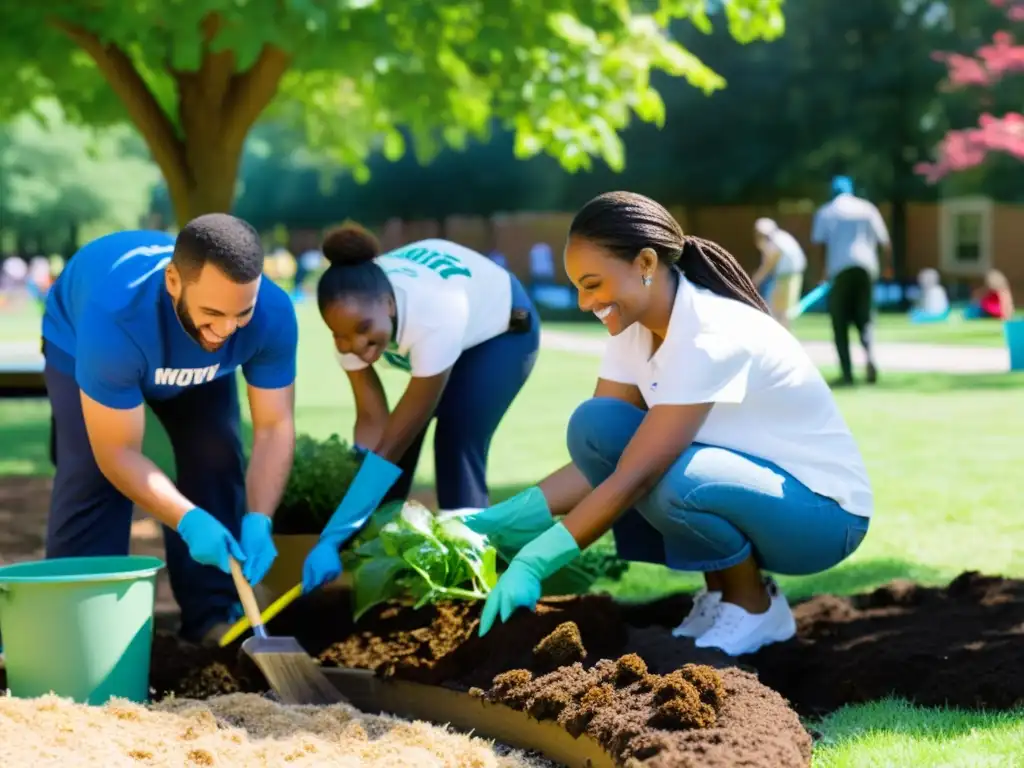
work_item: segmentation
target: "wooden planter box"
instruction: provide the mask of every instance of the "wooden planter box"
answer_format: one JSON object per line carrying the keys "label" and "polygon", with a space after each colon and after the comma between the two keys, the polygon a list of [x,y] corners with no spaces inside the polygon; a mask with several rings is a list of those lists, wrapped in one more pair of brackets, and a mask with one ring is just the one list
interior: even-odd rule
{"label": "wooden planter box", "polygon": [[[302,581],[302,570],[306,558],[319,539],[319,534],[275,534],[273,538],[278,554],[273,564],[261,584],[273,595],[273,599],[283,594]],[[344,572],[336,580],[324,585],[322,589],[347,589],[352,587],[351,575]]]}

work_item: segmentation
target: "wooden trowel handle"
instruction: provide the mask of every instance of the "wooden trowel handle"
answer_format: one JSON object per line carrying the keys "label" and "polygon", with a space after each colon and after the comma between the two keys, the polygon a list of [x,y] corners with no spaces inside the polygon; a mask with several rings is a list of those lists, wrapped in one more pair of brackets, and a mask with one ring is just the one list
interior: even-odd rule
{"label": "wooden trowel handle", "polygon": [[261,613],[252,588],[243,575],[241,567],[237,560],[229,556],[229,561],[232,577],[247,619],[255,632],[262,624]]}

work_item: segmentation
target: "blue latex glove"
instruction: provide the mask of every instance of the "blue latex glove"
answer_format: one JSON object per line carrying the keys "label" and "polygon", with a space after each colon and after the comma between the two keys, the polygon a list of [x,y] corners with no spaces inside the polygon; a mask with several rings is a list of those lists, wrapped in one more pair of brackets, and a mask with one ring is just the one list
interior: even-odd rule
{"label": "blue latex glove", "polygon": [[337,578],[342,573],[342,566],[338,547],[330,540],[320,540],[306,557],[303,567],[303,592],[307,593]]}
{"label": "blue latex glove", "polygon": [[263,579],[278,554],[272,536],[272,521],[269,516],[257,513],[248,513],[243,517],[241,527],[241,548],[246,557],[246,561],[243,566],[243,574],[248,582],[253,586],[257,585]]}
{"label": "blue latex glove", "polygon": [[488,633],[499,613],[502,621],[506,623],[516,608],[525,607],[534,610],[541,595],[541,582],[580,555],[579,545],[560,521],[524,546],[502,575],[486,600],[481,617],[479,636]]}
{"label": "blue latex glove", "polygon": [[401,469],[395,465],[371,452],[366,452],[361,466],[344,497],[322,532],[318,543],[307,557],[303,567],[303,592],[310,592],[341,573],[341,563],[337,552],[347,540],[357,532],[376,509],[382,499],[401,475]]}
{"label": "blue latex glove", "polygon": [[515,552],[551,527],[554,521],[545,497],[539,487],[533,486],[508,499],[483,510],[463,516],[459,518],[473,531],[485,535],[501,550]]}
{"label": "blue latex glove", "polygon": [[185,542],[191,557],[199,563],[218,568],[226,573],[230,573],[229,555],[244,564],[246,559],[241,547],[226,527],[203,509],[194,507],[181,518],[176,530]]}

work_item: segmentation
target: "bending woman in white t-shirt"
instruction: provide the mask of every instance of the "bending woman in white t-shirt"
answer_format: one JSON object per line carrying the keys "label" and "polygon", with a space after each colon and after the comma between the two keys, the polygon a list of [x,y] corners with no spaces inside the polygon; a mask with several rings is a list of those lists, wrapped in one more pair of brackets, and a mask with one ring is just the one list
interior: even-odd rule
{"label": "bending woman in white t-shirt", "polygon": [[[428,424],[436,416],[434,443],[437,500],[441,511],[476,510],[488,506],[486,470],[489,447],[496,428],[533,369],[539,345],[540,319],[527,293],[516,277],[475,251],[446,240],[432,239],[412,243],[382,255],[376,237],[358,226],[346,226],[328,233],[321,248],[330,265],[319,280],[317,296],[322,318],[332,332],[339,359],[351,383],[356,405],[355,444],[374,455],[380,471],[365,483],[354,483],[345,500],[349,508],[336,513],[307,561],[304,578],[307,592],[340,573],[337,550],[380,501],[407,498]],[[412,375],[401,399],[391,408],[373,364],[381,360]]]}
{"label": "bending woman in white t-shirt", "polygon": [[516,608],[535,606],[542,582],[611,528],[622,557],[705,574],[706,586],[696,596],[694,608],[673,633],[696,638],[696,644],[739,655],[794,636],[795,623],[787,601],[764,571],[786,574],[811,574],[829,569],[851,555],[864,539],[872,509],[872,492],[859,451],[825,381],[794,337],[773,320],[751,281],[734,258],[714,243],[687,236],[662,205],[636,194],[615,191],[591,200],[573,219],[565,252],[565,268],[579,290],[579,307],[594,312],[611,334],[593,397],[580,405],[569,419],[567,441],[573,462],[517,497],[465,518],[471,528],[491,536],[501,548],[519,550],[485,605],[480,633],[488,631],[498,615],[505,622]]}

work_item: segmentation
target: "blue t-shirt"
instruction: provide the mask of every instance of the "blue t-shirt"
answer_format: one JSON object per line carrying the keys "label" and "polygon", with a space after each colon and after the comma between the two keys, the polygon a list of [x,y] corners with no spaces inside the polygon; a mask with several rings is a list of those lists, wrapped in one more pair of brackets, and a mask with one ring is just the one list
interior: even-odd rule
{"label": "blue t-shirt", "polygon": [[189,388],[231,374],[240,366],[248,383],[257,388],[277,389],[293,383],[296,373],[297,322],[293,305],[285,291],[268,279],[262,279],[251,321],[231,335],[216,352],[205,351],[182,327],[165,284],[164,270],[173,255],[174,237],[160,231],[125,231],[104,236],[85,245],[68,263],[48,294],[43,321],[47,361],[61,372],[73,376],[83,392],[96,401],[111,408],[132,409],[147,400],[161,400],[174,397]]}

